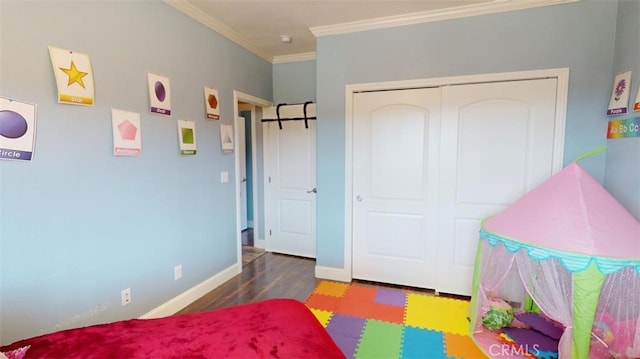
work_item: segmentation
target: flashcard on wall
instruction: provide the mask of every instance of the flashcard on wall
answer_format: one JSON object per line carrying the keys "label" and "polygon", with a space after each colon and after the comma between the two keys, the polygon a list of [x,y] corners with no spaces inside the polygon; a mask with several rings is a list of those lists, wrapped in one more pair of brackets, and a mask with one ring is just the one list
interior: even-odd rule
{"label": "flashcard on wall", "polygon": [[171,113],[171,93],[169,79],[152,73],[148,73],[148,82],[150,105],[150,112],[152,113],[169,116]]}
{"label": "flashcard on wall", "polygon": [[640,84],[638,87],[638,90],[636,98],[633,109],[635,111],[640,111]]}
{"label": "flashcard on wall", "polygon": [[34,149],[36,126],[36,105],[0,97],[0,159],[19,160],[31,161],[33,155]]}
{"label": "flashcard on wall", "polygon": [[629,95],[631,83],[630,84],[631,79],[632,71],[627,71],[616,76],[614,81],[613,88],[609,105],[607,113],[607,116],[612,116],[626,114],[629,101]]}
{"label": "flashcard on wall", "polygon": [[232,125],[228,125],[222,124],[220,126],[221,141],[222,149],[224,153],[232,153],[234,148],[233,133],[233,129]]}
{"label": "flashcard on wall", "polygon": [[48,47],[57,85],[58,93],[58,102],[61,103],[90,106],[94,105],[95,88],[89,55],[50,46]]}
{"label": "flashcard on wall", "polygon": [[206,115],[207,119],[219,120],[220,116],[218,96],[218,91],[215,89],[207,87],[204,87],[204,94],[206,110]]}
{"label": "flashcard on wall", "polygon": [[178,132],[180,148],[180,155],[196,155],[196,141],[195,124],[193,121],[180,119],[177,120],[178,126]]}
{"label": "flashcard on wall", "polygon": [[115,156],[140,156],[141,152],[141,127],[140,114],[116,109],[112,109],[112,118],[113,138],[114,150],[113,152]]}

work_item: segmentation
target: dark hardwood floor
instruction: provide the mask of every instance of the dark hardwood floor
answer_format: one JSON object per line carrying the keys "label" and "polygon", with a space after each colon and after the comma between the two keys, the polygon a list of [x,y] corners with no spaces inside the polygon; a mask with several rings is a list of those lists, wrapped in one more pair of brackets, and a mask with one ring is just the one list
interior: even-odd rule
{"label": "dark hardwood floor", "polygon": [[204,311],[235,305],[248,303],[271,298],[294,298],[304,302],[321,280],[315,278],[315,260],[311,259],[272,253],[267,253],[243,266],[243,272],[189,305],[176,314],[183,314]]}

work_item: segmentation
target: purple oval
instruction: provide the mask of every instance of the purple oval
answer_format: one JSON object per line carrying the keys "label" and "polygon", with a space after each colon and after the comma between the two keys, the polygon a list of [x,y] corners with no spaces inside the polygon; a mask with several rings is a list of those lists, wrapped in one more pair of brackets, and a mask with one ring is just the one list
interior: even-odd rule
{"label": "purple oval", "polygon": [[16,112],[9,110],[0,110],[0,135],[4,137],[14,139],[22,137],[27,131],[28,127],[27,121],[23,116]]}
{"label": "purple oval", "polygon": [[155,92],[157,99],[161,102],[163,102],[165,100],[166,94],[165,88],[161,81],[156,81],[155,86]]}

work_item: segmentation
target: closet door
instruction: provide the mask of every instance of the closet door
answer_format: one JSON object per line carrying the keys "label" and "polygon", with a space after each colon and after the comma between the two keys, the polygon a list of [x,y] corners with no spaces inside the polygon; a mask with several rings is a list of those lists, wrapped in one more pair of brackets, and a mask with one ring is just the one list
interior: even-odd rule
{"label": "closet door", "polygon": [[440,89],[413,89],[408,90],[359,93],[354,95],[353,180],[353,278],[430,288],[434,288],[436,284],[436,221],[439,156],[440,110]]}
{"label": "closet door", "polygon": [[284,121],[281,130],[276,122],[270,122],[264,126],[265,144],[265,246],[267,251],[315,258],[316,248],[316,121],[308,121],[308,129],[302,121]]}
{"label": "closet door", "polygon": [[437,291],[466,295],[471,294],[471,284],[480,223],[485,218],[495,214],[550,177],[552,173],[552,166],[555,123],[556,79],[501,82],[443,87],[441,150],[439,200],[437,266],[438,270]]}

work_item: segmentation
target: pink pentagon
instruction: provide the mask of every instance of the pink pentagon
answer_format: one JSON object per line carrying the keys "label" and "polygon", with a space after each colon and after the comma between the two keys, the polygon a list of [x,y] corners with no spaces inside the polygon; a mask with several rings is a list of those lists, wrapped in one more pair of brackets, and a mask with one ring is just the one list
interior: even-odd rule
{"label": "pink pentagon", "polygon": [[122,139],[127,140],[135,140],[137,129],[129,120],[124,121],[118,125],[118,129],[120,133]]}

